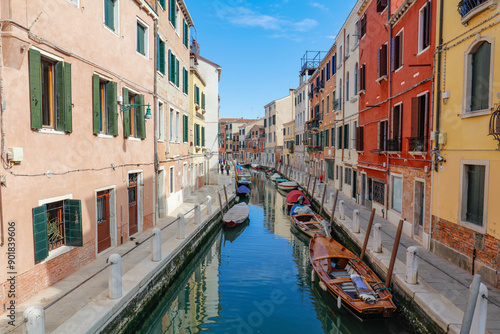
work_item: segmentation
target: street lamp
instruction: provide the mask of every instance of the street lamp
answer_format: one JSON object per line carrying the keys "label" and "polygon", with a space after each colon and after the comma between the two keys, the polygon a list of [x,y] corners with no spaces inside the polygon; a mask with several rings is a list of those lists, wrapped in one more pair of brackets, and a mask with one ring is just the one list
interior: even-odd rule
{"label": "street lamp", "polygon": [[150,104],[125,104],[121,105],[121,111],[125,112],[126,111],[130,110],[130,109],[142,106],[147,106],[146,113],[144,117],[146,119],[151,119],[152,117],[150,106]]}

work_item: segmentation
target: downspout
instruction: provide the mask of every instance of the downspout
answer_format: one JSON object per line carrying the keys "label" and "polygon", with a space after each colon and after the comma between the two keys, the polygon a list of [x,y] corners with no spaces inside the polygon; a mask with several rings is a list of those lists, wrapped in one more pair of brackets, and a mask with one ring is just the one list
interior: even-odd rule
{"label": "downspout", "polygon": [[[1,137],[2,135],[1,142],[1,150],[2,150],[0,159],[2,159],[2,164],[3,166],[5,161],[4,142],[4,119],[3,114],[4,110],[3,105],[4,101],[3,80],[3,60],[2,39],[1,35],[3,28],[3,22],[0,22],[0,112],[1,132],[2,130]],[[2,197],[1,190],[1,184],[0,186],[0,247],[4,246],[4,238],[3,217]]]}
{"label": "downspout", "polygon": [[[391,121],[391,113],[392,91],[392,73],[389,62],[388,65],[388,103],[388,117],[386,137],[386,147],[387,145],[387,140],[389,136],[390,127]],[[389,203],[389,194],[390,190],[388,186],[387,189],[388,191],[385,192],[385,215],[384,219],[388,217]],[[387,164],[386,169],[387,167],[386,174],[386,184],[389,185],[390,183],[390,158],[388,153],[386,156]],[[392,46],[392,24],[389,23],[389,30],[388,49],[391,54]],[[388,0],[387,4],[388,4],[387,12],[388,18],[388,22],[390,21],[391,13],[391,2],[392,1]]]}
{"label": "downspout", "polygon": [[[154,163],[153,186],[153,204],[154,208],[153,217],[153,226],[156,226],[156,221],[159,216],[158,207],[159,196],[157,196],[157,189],[159,189],[157,184],[158,180],[158,151],[157,142],[158,136],[157,125],[158,121],[157,117],[158,113],[157,81],[158,77],[157,70],[157,65],[159,60],[157,56],[158,40],[158,19],[156,19],[154,29],[154,114],[153,118],[154,122]],[[155,2],[155,11],[157,11],[158,2]]]}
{"label": "downspout", "polygon": [[[345,62],[344,64],[346,50],[345,35],[345,29],[343,29],[343,54],[341,55],[342,59],[341,58],[342,64],[343,74],[342,79],[343,77],[342,88],[342,100],[344,101],[342,105],[342,119],[343,137],[345,137],[345,106],[347,101],[344,97],[346,96],[346,92],[345,88],[346,84],[345,71]],[[344,151],[345,143],[343,143],[342,148],[341,159],[342,163],[344,162]],[[345,170],[344,165],[343,163],[342,165],[343,173],[341,173],[341,174],[345,181]],[[340,180],[340,182],[343,186],[343,180]]]}

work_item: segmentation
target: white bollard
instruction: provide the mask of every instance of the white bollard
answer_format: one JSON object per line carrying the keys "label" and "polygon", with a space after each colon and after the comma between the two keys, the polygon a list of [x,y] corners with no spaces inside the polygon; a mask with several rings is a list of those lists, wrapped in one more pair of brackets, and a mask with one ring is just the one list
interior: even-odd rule
{"label": "white bollard", "polygon": [[184,239],[185,237],[185,219],[184,214],[180,213],[178,215],[178,233],[177,238],[180,239]]}
{"label": "white bollard", "polygon": [[376,253],[381,253],[382,251],[382,238],[381,227],[382,227],[380,223],[376,223],[373,228],[373,251]]}
{"label": "white bollard", "polygon": [[212,214],[212,198],[211,196],[207,196],[207,214],[210,215]]}
{"label": "white bollard", "polygon": [[418,282],[418,259],[417,255],[418,251],[418,248],[414,246],[411,246],[407,248],[406,260],[406,282],[409,284],[417,284]]}
{"label": "white bollard", "polygon": [[487,304],[488,302],[486,298],[488,297],[488,290],[486,286],[481,282],[480,286],[476,304],[474,311],[474,315],[472,321],[470,333],[474,333],[483,334],[486,332],[487,308]]}
{"label": "white bollard", "polygon": [[112,299],[116,299],[122,297],[122,275],[121,256],[118,254],[113,254],[109,257],[109,261],[111,264],[111,269],[108,282],[109,297]]}
{"label": "white bollard", "polygon": [[345,201],[341,200],[339,202],[339,211],[340,219],[343,220],[345,219],[345,209],[344,202]]}
{"label": "white bollard", "polygon": [[158,228],[154,228],[152,231],[152,261],[155,262],[161,261],[161,230]]}
{"label": "white bollard", "polygon": [[333,205],[335,195],[333,191],[329,194],[329,198],[328,203],[330,203],[330,205]]}
{"label": "white bollard", "polygon": [[353,211],[353,232],[356,233],[360,233],[360,211],[356,209],[354,210]]}
{"label": "white bollard", "polygon": [[195,206],[194,210],[195,216],[195,221],[196,225],[200,225],[201,223],[201,207],[199,203],[196,203]]}
{"label": "white bollard", "polygon": [[23,312],[23,317],[26,321],[26,334],[45,334],[45,320],[44,309],[40,306],[30,306]]}

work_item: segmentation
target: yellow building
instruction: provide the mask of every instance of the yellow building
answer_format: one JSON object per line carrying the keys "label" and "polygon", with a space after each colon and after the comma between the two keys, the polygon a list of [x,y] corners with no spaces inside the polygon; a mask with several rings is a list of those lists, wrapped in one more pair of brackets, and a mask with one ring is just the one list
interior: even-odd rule
{"label": "yellow building", "polygon": [[205,184],[205,177],[208,173],[204,154],[205,150],[205,125],[206,97],[205,93],[206,85],[204,79],[198,71],[198,61],[196,53],[192,52],[191,59],[189,83],[190,109],[189,125],[190,133],[190,147],[189,151],[191,159],[191,187],[193,191],[199,188]]}
{"label": "yellow building", "polygon": [[500,123],[497,117],[500,86],[500,62],[495,61],[500,53],[500,43],[495,43],[495,38],[500,35],[500,27],[496,18],[499,13],[495,0],[483,1],[460,1],[457,15],[457,2],[442,1],[443,8],[438,8],[438,21],[442,10],[443,17],[442,30],[437,29],[438,41],[442,38],[442,45],[437,56],[435,85],[436,89],[434,126],[432,135],[434,155],[431,236],[430,246],[432,250],[468,270],[481,274],[483,279],[496,286],[500,286],[499,264],[500,214],[500,205],[494,203],[500,196],[500,158],[499,143],[490,133],[490,119],[495,131],[500,131]]}
{"label": "yellow building", "polygon": [[295,121],[293,120],[283,124],[283,141],[284,139],[283,148],[283,164],[290,166],[290,165],[294,166],[295,164],[294,154],[295,140]]}

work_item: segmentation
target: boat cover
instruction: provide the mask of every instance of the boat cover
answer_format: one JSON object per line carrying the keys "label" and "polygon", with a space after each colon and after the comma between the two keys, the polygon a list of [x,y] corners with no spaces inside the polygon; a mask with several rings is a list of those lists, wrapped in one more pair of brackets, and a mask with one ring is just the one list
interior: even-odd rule
{"label": "boat cover", "polygon": [[302,196],[304,197],[304,204],[310,204],[309,200],[305,196],[300,190],[293,190],[287,194],[286,199],[288,203],[295,203],[297,202],[299,197]]}
{"label": "boat cover", "polygon": [[274,180],[278,183],[285,182],[286,182],[289,180],[287,179],[282,178],[278,178]]}
{"label": "boat cover", "polygon": [[357,292],[360,298],[366,303],[371,304],[375,304],[377,301],[377,299],[371,291],[367,286],[360,275],[356,274],[351,274],[351,280],[356,289]]}
{"label": "boat cover", "polygon": [[244,221],[249,215],[250,211],[248,205],[244,202],[242,202],[235,205],[223,216],[223,221],[228,222],[232,221],[236,223],[240,223]]}
{"label": "boat cover", "polygon": [[250,189],[244,185],[240,186],[237,190],[237,193],[246,194],[250,193]]}
{"label": "boat cover", "polygon": [[281,175],[277,173],[273,174],[270,178],[271,180],[275,180],[276,179],[281,178]]}

